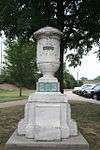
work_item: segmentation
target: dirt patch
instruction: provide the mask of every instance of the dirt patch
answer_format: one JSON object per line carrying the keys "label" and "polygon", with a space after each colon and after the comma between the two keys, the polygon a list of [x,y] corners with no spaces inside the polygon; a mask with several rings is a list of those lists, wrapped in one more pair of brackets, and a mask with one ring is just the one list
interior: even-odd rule
{"label": "dirt patch", "polygon": [[15,86],[17,85],[12,84],[8,84],[4,83],[6,84],[0,84],[0,89],[7,90],[12,90],[19,89]]}

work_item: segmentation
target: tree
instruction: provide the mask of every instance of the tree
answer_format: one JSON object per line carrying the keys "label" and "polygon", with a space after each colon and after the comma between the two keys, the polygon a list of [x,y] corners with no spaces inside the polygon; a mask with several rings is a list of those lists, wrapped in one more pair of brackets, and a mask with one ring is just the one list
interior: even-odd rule
{"label": "tree", "polygon": [[100,76],[98,76],[93,80],[97,80],[100,81]]}
{"label": "tree", "polygon": [[65,69],[64,74],[64,88],[67,89],[72,89],[77,86],[77,82],[74,78],[69,72],[68,70],[66,71]]}
{"label": "tree", "polygon": [[[68,49],[72,50],[70,54],[67,55],[67,59],[71,62],[70,65],[75,67],[76,66],[81,63],[81,59],[83,55],[85,55],[91,50],[92,46],[93,43],[97,43],[100,47],[99,41],[100,33],[100,4],[99,0],[47,0],[22,0],[24,1],[18,0],[1,0],[0,3],[0,30],[4,30],[6,36],[13,37],[17,36],[18,37],[20,36],[24,38],[33,38],[33,32],[40,28],[48,25],[59,28],[64,34],[64,36],[61,42],[60,57],[60,59],[59,78],[61,90],[62,92],[63,70],[63,56],[65,51],[66,53]],[[100,60],[100,50],[97,50],[97,55]]]}
{"label": "tree", "polygon": [[36,50],[35,45],[33,41],[26,41],[28,40],[22,41],[21,39],[11,40],[7,39],[6,43],[6,47],[5,51],[6,53],[5,60],[6,58],[5,67],[5,71],[7,75],[8,76],[9,76],[11,82],[15,83],[20,89],[19,97],[20,96],[22,95],[22,87],[24,86],[28,86],[28,87],[32,85],[33,84],[35,84],[37,76],[36,58]]}
{"label": "tree", "polygon": [[86,77],[81,77],[80,80],[83,81],[87,81],[89,79]]}

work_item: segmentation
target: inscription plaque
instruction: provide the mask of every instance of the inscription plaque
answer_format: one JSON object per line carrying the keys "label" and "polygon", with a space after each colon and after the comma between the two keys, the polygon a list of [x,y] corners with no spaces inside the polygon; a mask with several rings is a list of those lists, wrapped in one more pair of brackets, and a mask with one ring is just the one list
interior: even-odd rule
{"label": "inscription plaque", "polygon": [[59,90],[59,84],[57,83],[51,83],[45,82],[47,83],[43,82],[39,82],[41,83],[38,83],[38,89],[36,89],[40,92],[58,92]]}

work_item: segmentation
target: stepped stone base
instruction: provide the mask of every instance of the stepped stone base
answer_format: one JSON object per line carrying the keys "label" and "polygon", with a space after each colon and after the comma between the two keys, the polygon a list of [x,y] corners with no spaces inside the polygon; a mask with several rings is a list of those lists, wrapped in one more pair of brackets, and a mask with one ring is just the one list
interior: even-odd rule
{"label": "stepped stone base", "polygon": [[45,142],[46,141],[42,142],[44,141],[40,142],[41,141],[36,142],[32,139],[26,139],[25,136],[19,136],[17,135],[17,131],[15,131],[6,144],[6,150],[89,150],[89,145],[83,136],[79,133],[79,135],[77,136],[71,137],[65,140],[61,141]]}

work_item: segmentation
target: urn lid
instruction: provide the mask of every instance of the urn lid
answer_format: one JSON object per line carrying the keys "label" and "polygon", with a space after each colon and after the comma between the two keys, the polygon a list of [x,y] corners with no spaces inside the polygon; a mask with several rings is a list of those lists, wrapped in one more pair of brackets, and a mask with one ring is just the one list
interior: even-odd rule
{"label": "urn lid", "polygon": [[58,36],[60,39],[63,35],[63,33],[59,30],[55,28],[51,27],[46,27],[42,28],[35,32],[34,35],[36,39],[41,38],[41,36]]}

